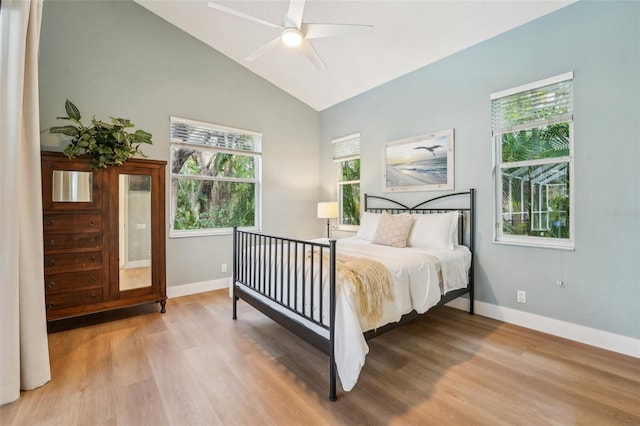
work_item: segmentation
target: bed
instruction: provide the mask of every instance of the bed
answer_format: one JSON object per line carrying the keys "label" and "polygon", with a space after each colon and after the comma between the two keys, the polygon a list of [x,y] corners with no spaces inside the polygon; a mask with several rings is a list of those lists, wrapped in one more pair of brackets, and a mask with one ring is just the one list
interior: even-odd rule
{"label": "bed", "polygon": [[338,376],[344,391],[350,391],[356,383],[369,349],[367,341],[434,308],[464,295],[469,297],[469,312],[473,315],[473,261],[475,222],[475,190],[471,189],[429,199],[411,207],[385,197],[365,195],[360,227],[355,237],[336,239],[299,240],[234,229],[233,234],[233,270],[231,286],[233,305],[233,320],[237,319],[237,301],[243,300],[312,345],[329,355],[329,400],[337,400],[336,384]]}

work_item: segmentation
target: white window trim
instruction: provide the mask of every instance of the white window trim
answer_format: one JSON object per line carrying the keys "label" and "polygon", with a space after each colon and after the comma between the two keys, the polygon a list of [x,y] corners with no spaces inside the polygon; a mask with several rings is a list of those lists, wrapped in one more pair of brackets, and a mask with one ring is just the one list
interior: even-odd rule
{"label": "white window trim", "polygon": [[[255,157],[255,169],[256,179],[251,179],[231,178],[219,177],[213,180],[240,182],[249,182],[255,184],[255,202],[256,206],[255,217],[255,225],[250,227],[239,227],[239,229],[250,231],[261,231],[262,225],[262,134],[258,132],[230,127],[216,124],[182,118],[174,116],[170,116],[170,126],[172,122],[180,122],[189,125],[199,126],[212,128],[230,133],[239,133],[256,137],[254,151],[237,150],[183,143],[182,141],[176,142],[170,140],[169,147],[169,166],[171,169],[171,150],[173,146],[198,147],[199,149],[206,150],[251,156]],[[183,175],[175,175],[170,172],[169,179],[169,195],[170,219],[168,224],[169,228],[169,238],[178,238],[223,235],[231,235],[233,232],[233,228],[215,228],[180,230],[174,230],[172,221],[175,214],[173,202],[172,184],[171,183],[173,177]],[[189,176],[190,179],[197,179],[202,178],[197,176]]]}
{"label": "white window trim", "polygon": [[[353,225],[339,223],[342,217],[342,197],[341,186],[352,184],[360,184],[361,180],[341,181],[339,180],[341,176],[341,166],[336,167],[337,179],[337,189],[339,209],[339,215],[338,222],[335,227],[336,230],[347,231],[356,231],[359,229],[359,225]],[[338,164],[343,161],[347,161],[357,159],[360,157],[352,157],[352,158],[341,160]]]}
{"label": "white window trim", "polygon": [[[362,166],[362,161],[360,157],[360,149],[362,142],[360,132],[357,132],[331,140],[331,148],[333,161],[336,165],[336,187],[338,202],[339,213],[338,220],[334,228],[339,231],[344,231],[355,232],[361,227],[358,225],[346,225],[339,222],[342,220],[342,190],[341,186],[357,183],[359,185],[362,179],[346,181],[341,181],[340,179],[342,175],[342,167],[340,164],[345,161],[360,159],[360,163]],[[336,157],[335,145],[354,139],[358,139],[358,151],[357,155],[339,156]],[[362,174],[362,169],[360,169],[360,173]],[[362,199],[360,204],[362,205]]]}
{"label": "white window trim", "polygon": [[[359,151],[357,155],[338,157],[333,156],[333,162],[337,165],[336,170],[337,194],[339,209],[339,217],[334,229],[342,231],[357,232],[359,225],[350,225],[341,223],[342,217],[342,195],[341,186],[349,184],[361,184],[361,179],[349,181],[341,181],[342,171],[341,163],[344,162],[356,159],[362,159]],[[357,132],[352,134],[338,138],[332,140],[332,151],[335,156],[335,152],[333,149],[334,145],[353,139],[358,139],[358,147],[361,148],[361,134]]]}
{"label": "white window trim", "polygon": [[[494,184],[494,219],[493,242],[497,244],[529,247],[558,249],[571,251],[575,250],[575,193],[576,189],[574,159],[574,128],[573,113],[544,122],[531,122],[517,128],[503,130],[492,135],[492,153]],[[503,233],[501,216],[502,208],[502,168],[536,165],[552,164],[567,163],[569,167],[570,190],[569,195],[569,220],[571,225],[568,239],[549,238],[536,236],[510,235]],[[569,156],[509,163],[503,163],[501,156],[501,137],[503,133],[523,130],[569,121]],[[537,88],[573,79],[573,71],[564,74],[548,78],[491,94],[490,99],[492,100],[531,90]]]}

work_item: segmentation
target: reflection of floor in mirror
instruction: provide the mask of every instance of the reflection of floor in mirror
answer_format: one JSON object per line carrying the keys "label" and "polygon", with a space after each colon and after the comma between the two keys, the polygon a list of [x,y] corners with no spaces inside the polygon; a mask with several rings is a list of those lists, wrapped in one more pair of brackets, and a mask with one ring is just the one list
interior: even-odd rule
{"label": "reflection of floor in mirror", "polygon": [[132,268],[120,268],[120,291],[144,287],[147,287],[151,285],[151,266],[146,267]]}

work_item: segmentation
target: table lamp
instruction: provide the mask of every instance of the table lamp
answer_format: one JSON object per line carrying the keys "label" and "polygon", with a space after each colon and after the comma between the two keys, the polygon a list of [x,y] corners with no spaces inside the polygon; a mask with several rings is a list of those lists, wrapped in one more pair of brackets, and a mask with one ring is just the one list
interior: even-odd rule
{"label": "table lamp", "polygon": [[327,238],[331,237],[330,236],[330,219],[334,218],[338,218],[339,214],[338,202],[319,202],[317,206],[317,217],[321,219],[326,219],[327,227]]}

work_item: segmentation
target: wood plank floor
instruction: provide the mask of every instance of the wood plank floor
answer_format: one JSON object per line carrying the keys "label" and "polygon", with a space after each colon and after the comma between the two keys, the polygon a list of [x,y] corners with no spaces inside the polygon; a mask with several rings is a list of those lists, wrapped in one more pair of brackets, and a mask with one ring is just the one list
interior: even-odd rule
{"label": "wood plank floor", "polygon": [[[424,425],[601,425],[640,424],[640,360],[444,307],[371,341],[368,359],[355,388],[346,393],[339,389],[337,402],[328,401],[328,358],[243,302],[239,302],[239,320],[231,321],[231,304],[226,290],[171,299],[163,315],[152,305],[84,318],[72,325],[78,327],[48,335],[53,380],[39,389],[22,393],[21,400],[0,408],[0,425]],[[57,322],[56,328],[69,327],[69,323]]]}

